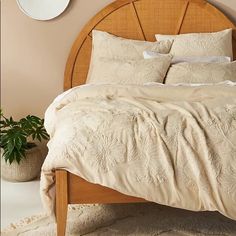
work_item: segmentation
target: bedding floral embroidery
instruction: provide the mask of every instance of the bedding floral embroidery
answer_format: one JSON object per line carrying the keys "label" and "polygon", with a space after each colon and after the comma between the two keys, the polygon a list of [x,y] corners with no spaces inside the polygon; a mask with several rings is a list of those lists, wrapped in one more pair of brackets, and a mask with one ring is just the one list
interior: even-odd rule
{"label": "bedding floral embroidery", "polygon": [[53,206],[53,170],[57,168],[63,168],[93,183],[97,183],[117,190],[125,194],[139,197],[162,204],[196,211],[207,210],[218,211],[231,218],[236,219],[236,210],[235,206],[236,186],[236,83],[219,83],[221,84],[192,86],[184,85],[179,86],[154,84],[150,85],[103,85],[81,86],[57,100],[48,108],[45,119],[45,126],[52,137],[49,143],[49,152],[42,169],[41,191],[44,202],[52,212]]}

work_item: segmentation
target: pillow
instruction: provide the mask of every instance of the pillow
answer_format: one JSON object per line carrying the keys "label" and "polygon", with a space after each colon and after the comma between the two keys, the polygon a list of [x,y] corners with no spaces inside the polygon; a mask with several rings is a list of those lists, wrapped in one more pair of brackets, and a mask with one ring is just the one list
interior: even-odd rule
{"label": "pillow", "polygon": [[[231,58],[230,57],[222,56],[191,56],[185,56],[179,57],[181,56],[176,56],[172,58],[171,64],[173,64],[185,62],[194,63],[205,62],[207,63],[212,62],[230,62],[231,60]],[[143,54],[144,59],[156,58],[163,55],[163,54],[151,51],[144,51]]]}
{"label": "pillow", "polygon": [[171,55],[166,55],[168,56],[163,56],[158,58],[150,59],[127,60],[125,59],[115,59],[101,58],[95,63],[89,79],[88,83],[95,84],[99,84],[103,83],[110,84],[143,84],[149,82],[158,82],[163,83],[164,78],[168,69],[170,65],[171,59]]}
{"label": "pillow", "polygon": [[111,59],[132,60],[143,59],[143,50],[149,50],[159,52],[164,54],[169,53],[172,43],[172,41],[149,42],[136,40],[126,39],[112,35],[106,32],[96,30],[92,30],[92,52],[88,76],[88,80],[92,72],[94,64],[102,57]]}
{"label": "pillow", "polygon": [[93,59],[99,57],[103,57],[115,59],[126,59],[130,60],[141,59],[143,58],[143,50],[149,50],[159,52],[164,54],[169,53],[172,43],[172,41],[168,40],[167,41],[151,42],[137,40],[127,39],[115,36],[106,32],[95,30],[94,29],[92,33],[93,41]]}
{"label": "pillow", "polygon": [[228,29],[213,33],[192,33],[188,34],[170,35],[163,35],[157,34],[155,35],[157,40],[174,40],[170,53],[174,56],[227,56],[233,59],[232,38],[232,29]]}
{"label": "pillow", "polygon": [[236,83],[236,61],[232,62],[220,63],[181,63],[171,66],[167,74],[165,82],[166,84],[187,83],[216,83],[221,82],[227,80],[235,81]]}

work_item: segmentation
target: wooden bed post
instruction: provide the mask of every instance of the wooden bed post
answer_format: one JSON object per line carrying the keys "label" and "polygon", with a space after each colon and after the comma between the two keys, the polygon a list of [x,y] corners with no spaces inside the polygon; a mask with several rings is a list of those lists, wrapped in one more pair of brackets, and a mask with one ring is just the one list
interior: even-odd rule
{"label": "wooden bed post", "polygon": [[65,236],[66,228],[67,217],[68,201],[68,188],[67,175],[67,171],[63,170],[56,170],[56,211],[57,231],[57,236]]}

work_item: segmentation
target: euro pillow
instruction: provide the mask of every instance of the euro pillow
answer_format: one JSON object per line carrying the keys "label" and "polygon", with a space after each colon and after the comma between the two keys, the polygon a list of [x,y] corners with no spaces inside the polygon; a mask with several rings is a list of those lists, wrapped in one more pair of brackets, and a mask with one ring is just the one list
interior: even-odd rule
{"label": "euro pillow", "polygon": [[90,62],[90,66],[88,76],[88,81],[93,70],[93,67],[97,62],[100,58],[127,60],[132,60],[143,59],[143,50],[149,50],[159,52],[165,54],[169,53],[172,43],[172,41],[149,42],[145,41],[127,39],[115,36],[106,32],[96,30],[92,30],[92,53]]}
{"label": "euro pillow", "polygon": [[232,29],[227,29],[222,31],[211,33],[192,33],[188,34],[170,35],[165,35],[157,34],[155,35],[157,40],[174,40],[170,53],[174,56],[227,56],[233,59],[232,38]]}
{"label": "euro pillow", "polygon": [[163,83],[166,73],[170,65],[171,60],[171,56],[163,56],[158,58],[150,59],[139,59],[135,60],[117,59],[100,58],[95,64],[88,82],[86,83],[93,84],[143,84],[149,82],[156,82]]}
{"label": "euro pillow", "polygon": [[[199,63],[206,62],[204,63],[215,62],[230,62],[231,60],[231,58],[230,57],[222,56],[191,56],[176,56],[172,58],[171,64],[181,63],[185,62],[194,63]],[[164,55],[156,52],[150,51],[144,51],[143,54],[144,59],[147,59],[156,58],[160,56],[162,56]]]}
{"label": "euro pillow", "polygon": [[166,77],[165,82],[166,84],[189,83],[216,83],[221,82],[226,80],[230,80],[236,82],[236,61],[232,62],[218,63],[181,63],[172,65],[169,70]]}

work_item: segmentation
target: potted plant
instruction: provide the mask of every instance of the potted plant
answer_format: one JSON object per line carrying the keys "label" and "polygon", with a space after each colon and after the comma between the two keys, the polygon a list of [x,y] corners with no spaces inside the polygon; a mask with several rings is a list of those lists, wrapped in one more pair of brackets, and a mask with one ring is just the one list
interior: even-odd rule
{"label": "potted plant", "polygon": [[33,179],[37,177],[40,171],[43,161],[44,161],[40,150],[34,141],[38,141],[47,140],[49,137],[44,127],[44,120],[32,115],[29,115],[23,118],[18,121],[14,121],[12,117],[6,118],[0,109],[1,118],[0,125],[1,130],[0,135],[1,159],[1,174],[3,178],[12,181],[28,181]]}

